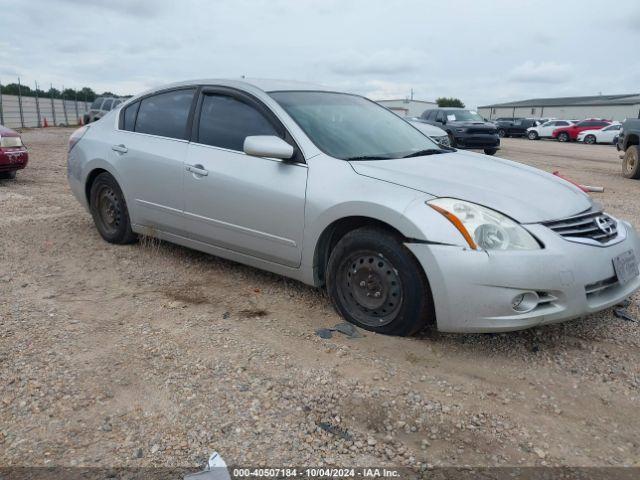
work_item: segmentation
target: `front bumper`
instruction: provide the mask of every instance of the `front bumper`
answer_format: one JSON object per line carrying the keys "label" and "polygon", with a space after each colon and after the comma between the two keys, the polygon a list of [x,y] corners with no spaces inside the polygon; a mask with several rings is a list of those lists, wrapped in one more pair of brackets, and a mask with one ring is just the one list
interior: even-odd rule
{"label": "front bumper", "polygon": [[[603,310],[618,303],[640,288],[640,275],[622,286],[616,279],[612,259],[624,252],[634,249],[636,257],[640,262],[640,239],[631,225],[619,220],[619,228],[626,230],[626,238],[612,245],[604,247],[569,242],[542,225],[527,225],[528,229],[546,245],[544,249],[532,251],[504,251],[496,252],[474,251],[461,247],[437,244],[407,244],[425,270],[433,295],[438,330],[446,332],[495,332],[519,330],[539,325],[561,322]],[[528,291],[538,292],[541,300],[534,309],[526,313],[517,313],[512,307],[512,299],[519,294]],[[625,232],[620,232],[621,239]]]}
{"label": "front bumper", "polygon": [[23,169],[27,166],[28,160],[28,152],[26,148],[22,147],[18,147],[14,148],[0,148],[0,172],[8,172]]}
{"label": "front bumper", "polygon": [[456,144],[456,148],[480,149],[489,148],[498,148],[500,145],[500,137],[496,134],[472,134],[455,132],[454,136]]}

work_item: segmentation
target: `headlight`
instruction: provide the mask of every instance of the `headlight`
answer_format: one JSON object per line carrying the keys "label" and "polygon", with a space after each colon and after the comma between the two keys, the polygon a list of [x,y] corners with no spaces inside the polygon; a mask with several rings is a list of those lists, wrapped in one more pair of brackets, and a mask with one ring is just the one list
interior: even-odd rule
{"label": "headlight", "polygon": [[4,148],[19,147],[23,146],[23,144],[20,137],[0,137],[0,148]]}
{"label": "headlight", "polygon": [[441,145],[447,146],[451,146],[450,145],[449,139],[447,135],[442,135],[444,136],[431,136],[430,138],[437,143]]}
{"label": "headlight", "polygon": [[451,198],[438,198],[427,202],[428,205],[443,215],[458,229],[472,249],[497,250],[535,250],[541,248],[533,236],[517,223],[498,212],[473,203]]}

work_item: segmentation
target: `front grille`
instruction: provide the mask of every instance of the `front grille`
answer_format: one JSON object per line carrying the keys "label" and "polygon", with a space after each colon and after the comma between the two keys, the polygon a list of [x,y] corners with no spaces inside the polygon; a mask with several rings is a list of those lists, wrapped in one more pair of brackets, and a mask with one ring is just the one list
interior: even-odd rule
{"label": "front grille", "polygon": [[568,240],[578,241],[591,240],[604,244],[616,237],[618,233],[616,220],[602,212],[597,212],[592,211],[582,214],[555,221],[544,222],[543,224],[552,230]]}
{"label": "front grille", "polygon": [[478,129],[470,128],[467,133],[470,134],[492,135],[496,135],[497,131],[496,129]]}

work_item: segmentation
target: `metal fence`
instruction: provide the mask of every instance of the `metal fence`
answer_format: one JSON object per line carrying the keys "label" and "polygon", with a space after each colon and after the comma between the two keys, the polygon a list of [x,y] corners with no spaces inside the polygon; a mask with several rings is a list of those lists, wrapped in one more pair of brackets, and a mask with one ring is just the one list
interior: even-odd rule
{"label": "metal fence", "polygon": [[89,110],[90,103],[78,99],[76,94],[73,98],[54,98],[53,96],[39,95],[37,90],[30,92],[36,96],[25,96],[18,91],[19,95],[7,95],[2,92],[2,84],[0,84],[0,124],[12,128],[55,126],[68,126],[81,124],[83,115]]}

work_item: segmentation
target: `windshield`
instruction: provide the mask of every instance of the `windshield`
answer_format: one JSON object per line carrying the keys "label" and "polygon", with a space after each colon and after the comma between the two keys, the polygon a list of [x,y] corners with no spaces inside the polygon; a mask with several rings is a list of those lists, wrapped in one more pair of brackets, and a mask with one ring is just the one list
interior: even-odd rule
{"label": "windshield", "polygon": [[450,111],[446,111],[446,115],[447,121],[471,121],[484,122],[484,118],[474,111],[460,110],[452,110]]}
{"label": "windshield", "polygon": [[422,151],[430,153],[442,153],[447,151],[439,147],[436,143],[398,116],[376,103],[359,96],[339,93],[308,91],[283,91],[270,94],[294,120],[322,152],[337,158],[349,160],[386,159],[405,157]]}

